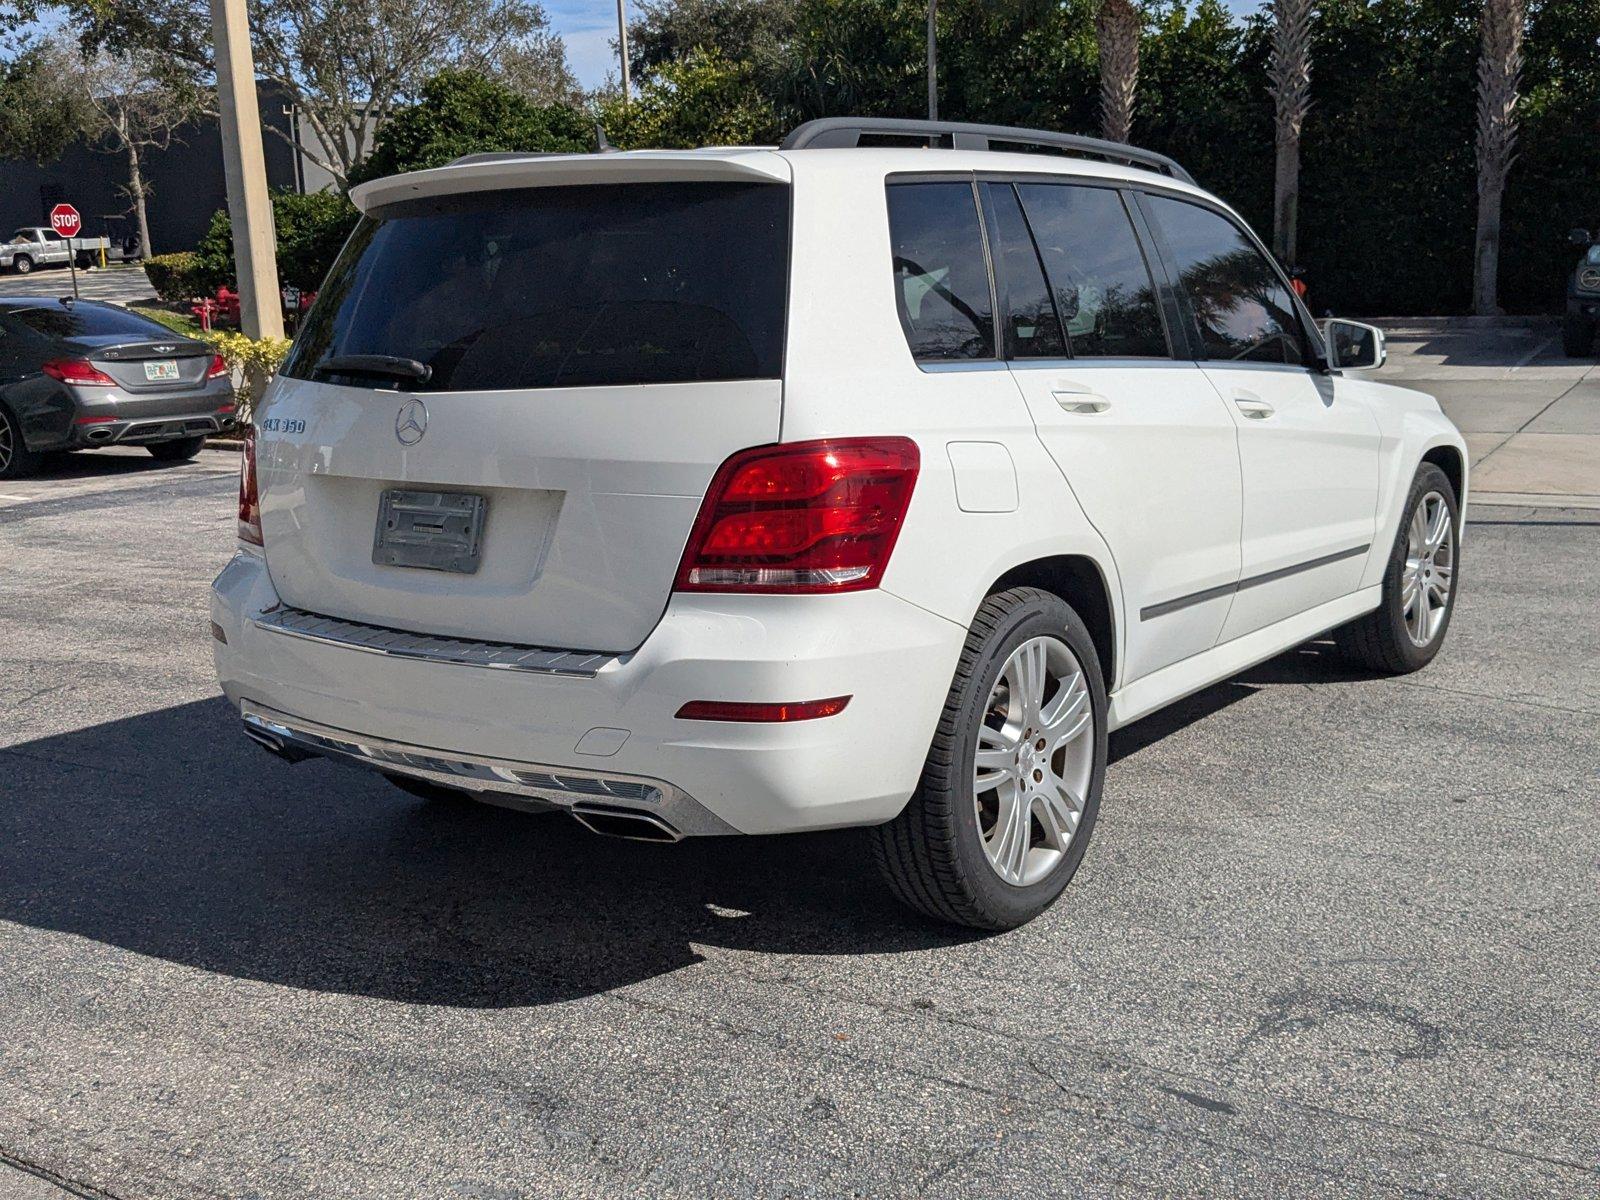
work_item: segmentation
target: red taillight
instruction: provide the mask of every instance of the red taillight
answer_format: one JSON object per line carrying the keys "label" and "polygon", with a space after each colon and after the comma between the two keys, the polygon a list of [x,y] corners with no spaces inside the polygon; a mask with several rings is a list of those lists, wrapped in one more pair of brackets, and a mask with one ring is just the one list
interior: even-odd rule
{"label": "red taillight", "polygon": [[59,359],[46,362],[40,368],[44,374],[65,383],[78,386],[116,386],[115,380],[85,360]]}
{"label": "red taillight", "polygon": [[772,723],[810,720],[834,716],[845,708],[851,697],[843,696],[826,699],[802,702],[764,703],[711,701],[694,701],[683,704],[675,715],[678,719],[711,721]]}
{"label": "red taillight", "polygon": [[237,535],[239,540],[259,546],[265,546],[261,527],[258,489],[257,483],[254,428],[250,426],[245,433],[243,451],[241,457]]}
{"label": "red taillight", "polygon": [[214,354],[205,377],[208,380],[231,374],[230,369],[221,354]]}
{"label": "red taillight", "polygon": [[846,592],[876,587],[882,578],[908,507],[920,465],[918,447],[909,438],[887,437],[818,441],[750,449],[729,457],[714,477],[689,538],[674,587],[681,591],[798,594]]}

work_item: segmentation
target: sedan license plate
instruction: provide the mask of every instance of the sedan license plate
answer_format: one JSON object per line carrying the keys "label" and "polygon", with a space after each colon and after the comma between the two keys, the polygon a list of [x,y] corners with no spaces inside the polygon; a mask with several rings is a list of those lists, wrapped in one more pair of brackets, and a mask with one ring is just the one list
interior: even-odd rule
{"label": "sedan license plate", "polygon": [[486,499],[478,494],[407,489],[386,489],[381,495],[372,558],[374,564],[472,574],[479,569]]}
{"label": "sedan license plate", "polygon": [[179,379],[179,374],[177,363],[173,360],[155,360],[144,362],[143,367],[147,381],[175,381]]}

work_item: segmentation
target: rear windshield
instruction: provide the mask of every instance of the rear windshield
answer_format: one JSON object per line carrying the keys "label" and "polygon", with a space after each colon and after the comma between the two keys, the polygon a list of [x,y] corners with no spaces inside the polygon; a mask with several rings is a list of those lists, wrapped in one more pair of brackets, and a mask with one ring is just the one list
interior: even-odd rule
{"label": "rear windshield", "polygon": [[641,384],[780,377],[788,251],[788,188],[776,184],[672,183],[520,189],[407,201],[381,208],[360,223],[334,266],[282,372],[290,376],[390,387],[392,380],[330,374],[318,365],[335,356],[380,355],[416,360],[431,368],[419,391],[458,391]]}
{"label": "rear windshield", "polygon": [[1,309],[7,319],[48,337],[64,339],[100,339],[147,340],[153,338],[173,338],[171,331],[152,321],[118,308],[87,303]]}

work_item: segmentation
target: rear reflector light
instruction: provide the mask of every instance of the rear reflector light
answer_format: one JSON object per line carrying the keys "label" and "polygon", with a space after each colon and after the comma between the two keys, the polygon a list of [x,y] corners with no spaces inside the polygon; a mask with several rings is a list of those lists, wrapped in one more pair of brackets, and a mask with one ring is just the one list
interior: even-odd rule
{"label": "rear reflector light", "polygon": [[236,412],[236,405],[229,403],[218,406],[215,410],[217,414],[230,414]]}
{"label": "rear reflector light", "polygon": [[802,721],[830,717],[842,711],[849,704],[850,695],[826,699],[802,702],[776,703],[758,703],[711,701],[693,701],[684,704],[675,714],[678,719],[732,722],[772,723]]}
{"label": "rear reflector light", "polygon": [[265,546],[261,527],[255,451],[255,432],[253,426],[246,430],[241,458],[237,535],[239,540],[259,546]]}
{"label": "rear reflector light", "polygon": [[212,359],[205,378],[209,380],[230,374],[230,370],[222,355],[216,354]]}
{"label": "rear reflector light", "polygon": [[90,425],[112,423],[118,419],[114,416],[88,416],[75,418],[74,423],[77,425]]}
{"label": "rear reflector light", "polygon": [[887,437],[817,441],[745,450],[729,457],[714,477],[690,535],[674,586],[680,591],[797,594],[831,593],[870,589],[879,584],[905,517],[920,466],[918,447],[909,438]]}
{"label": "rear reflector light", "polygon": [[85,360],[59,359],[46,362],[40,368],[45,375],[71,385],[84,386],[116,386],[115,380]]}

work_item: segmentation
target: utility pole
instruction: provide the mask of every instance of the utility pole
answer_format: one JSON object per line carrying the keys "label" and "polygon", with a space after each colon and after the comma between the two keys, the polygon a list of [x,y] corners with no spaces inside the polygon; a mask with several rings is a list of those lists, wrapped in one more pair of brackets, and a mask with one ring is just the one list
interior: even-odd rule
{"label": "utility pole", "polygon": [[617,0],[617,15],[619,35],[619,45],[621,68],[622,99],[625,108],[630,98],[630,71],[625,12],[625,0]]}
{"label": "utility pole", "polygon": [[224,169],[240,299],[242,332],[253,338],[283,337],[282,307],[275,258],[275,236],[265,168],[261,124],[245,0],[211,0]]}

